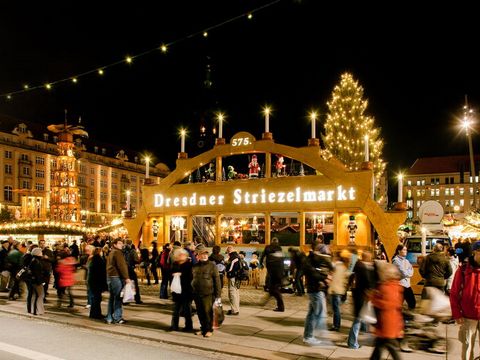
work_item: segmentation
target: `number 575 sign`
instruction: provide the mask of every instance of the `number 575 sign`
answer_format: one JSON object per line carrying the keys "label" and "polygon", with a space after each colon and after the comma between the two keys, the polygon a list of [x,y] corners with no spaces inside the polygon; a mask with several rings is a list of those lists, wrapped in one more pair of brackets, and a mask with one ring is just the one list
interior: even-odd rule
{"label": "number 575 sign", "polygon": [[251,145],[257,140],[250,133],[246,132],[239,132],[232,137],[230,141],[231,146],[236,147],[242,147]]}

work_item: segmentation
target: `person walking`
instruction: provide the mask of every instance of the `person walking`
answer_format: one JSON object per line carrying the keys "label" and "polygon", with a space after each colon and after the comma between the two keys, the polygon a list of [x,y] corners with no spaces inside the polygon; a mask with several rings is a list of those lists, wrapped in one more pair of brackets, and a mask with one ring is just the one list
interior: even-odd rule
{"label": "person walking", "polygon": [[124,286],[131,283],[129,276],[127,264],[122,251],[124,245],[122,238],[118,238],[113,241],[112,249],[107,259],[107,284],[110,295],[109,299],[107,315],[105,321],[109,324],[115,323],[122,324],[126,322],[123,318],[123,314],[121,292]]}
{"label": "person walking", "polygon": [[479,295],[480,291],[480,240],[472,244],[473,255],[468,258],[459,268],[455,274],[450,294],[450,301],[452,313],[452,317],[460,327],[459,335],[459,339],[462,344],[462,360],[474,360],[474,350],[475,340],[480,327],[480,299]]}
{"label": "person walking", "polygon": [[422,299],[426,299],[426,288],[430,286],[438,289],[442,291],[442,294],[445,291],[446,281],[452,274],[452,269],[448,260],[443,251],[443,245],[440,243],[436,243],[433,248],[433,252],[426,256],[426,258],[420,263],[420,273],[425,280],[425,284],[422,293]]}
{"label": "person walking", "polygon": [[139,257],[134,245],[131,239],[126,239],[125,247],[123,251],[126,262],[128,269],[128,277],[134,282],[135,288],[135,304],[143,304],[140,293],[140,289],[138,283],[138,278],[135,269],[136,265],[140,263]]}
{"label": "person walking", "polygon": [[288,250],[290,254],[291,261],[291,265],[290,269],[291,273],[294,277],[294,287],[296,296],[304,296],[305,292],[303,281],[304,274],[303,272],[304,264],[306,260],[306,255],[300,249],[291,247]]}
{"label": "person walking", "polygon": [[158,271],[159,258],[159,254],[158,250],[157,243],[156,241],[152,241],[151,246],[152,244],[152,249],[150,262],[151,266],[151,270],[154,280],[154,285],[159,284]]}
{"label": "person walking", "polygon": [[394,256],[392,259],[392,264],[396,266],[399,271],[400,275],[400,284],[403,288],[403,298],[407,303],[409,310],[412,311],[416,308],[416,300],[413,291],[411,287],[410,279],[413,275],[413,266],[406,257],[407,255],[407,248],[404,244],[399,244],[396,249]]}
{"label": "person walking", "polygon": [[347,259],[341,257],[340,252],[334,257],[336,258],[333,266],[333,270],[332,279],[330,284],[328,288],[328,293],[330,296],[333,313],[333,323],[329,330],[332,331],[340,331],[341,323],[341,314],[340,307],[346,296],[348,279],[350,274],[349,275],[348,270],[345,264]]}
{"label": "person walking", "polygon": [[159,295],[160,299],[168,299],[168,285],[170,281],[170,269],[172,261],[170,260],[171,254],[171,250],[170,243],[163,244],[163,249],[159,256],[160,257],[159,264],[161,271],[161,276],[160,293]]}
{"label": "person walking", "polygon": [[90,298],[90,308],[89,317],[95,319],[103,319],[104,317],[101,310],[102,292],[108,290],[106,279],[107,279],[106,272],[106,264],[102,256],[102,249],[98,247],[93,249],[93,251],[87,262],[87,277],[88,291]]}
{"label": "person walking", "polygon": [[282,280],[284,276],[284,258],[282,248],[276,241],[271,247],[269,253],[266,258],[266,263],[267,271],[269,275],[269,282],[268,287],[270,296],[272,296],[276,299],[277,305],[273,311],[280,312],[284,312],[285,308],[281,291],[281,286]]}
{"label": "person walking", "polygon": [[57,302],[57,306],[61,307],[64,295],[68,293],[69,299],[69,303],[68,307],[73,309],[74,305],[74,300],[72,292],[72,287],[75,283],[75,279],[74,275],[77,262],[75,258],[70,254],[70,249],[67,247],[65,247],[64,252],[64,256],[60,259],[59,259],[56,267],[56,271],[58,275],[57,294],[58,298]]}
{"label": "person walking", "polygon": [[326,295],[328,287],[328,281],[329,275],[333,269],[327,246],[320,243],[316,243],[305,261],[304,272],[306,278],[307,292],[310,301],[304,327],[303,341],[306,345],[317,346],[327,344],[316,338],[314,332],[317,328],[321,330],[326,330],[326,318],[327,314],[326,301]]}
{"label": "person walking", "polygon": [[220,277],[216,266],[214,262],[208,260],[209,256],[208,251],[202,243],[196,246],[196,252],[198,257],[198,261],[193,267],[193,275],[192,286],[195,303],[199,320],[201,325],[201,329],[197,334],[206,337],[211,337],[213,334],[213,307],[214,301],[221,302],[221,296]]}
{"label": "person walking", "polygon": [[174,302],[174,308],[171,321],[170,331],[179,331],[179,322],[180,314],[182,313],[185,320],[185,326],[183,330],[185,332],[193,331],[192,314],[191,303],[193,298],[192,281],[193,278],[192,273],[192,263],[189,258],[189,253],[184,249],[180,249],[174,253],[174,261],[171,268],[171,282],[173,278],[179,276],[180,278],[180,293],[175,292],[176,289],[172,289],[172,298]]}
{"label": "person walking", "polygon": [[225,261],[224,256],[220,253],[221,249],[219,245],[214,245],[212,249],[212,253],[209,257],[209,260],[214,262],[216,265],[219,272],[220,278],[221,288],[223,288],[224,283],[225,271],[226,267],[225,266]]}
{"label": "person walking", "polygon": [[397,340],[403,336],[403,327],[404,327],[402,314],[403,292],[403,286],[400,285],[399,280],[401,276],[397,267],[392,264],[385,263],[380,266],[379,275],[380,281],[371,297],[372,303],[376,310],[377,322],[375,326],[375,331],[376,337],[374,350],[369,360],[380,360],[382,351],[385,348],[390,354],[393,360],[399,360],[400,358],[397,352],[398,344]]}
{"label": "person walking", "polygon": [[228,246],[226,250],[228,257],[228,259],[226,264],[228,284],[227,282],[228,293],[231,309],[227,311],[227,315],[239,315],[240,300],[240,296],[239,291],[240,281],[237,280],[238,273],[240,269],[239,257],[238,253],[234,250],[233,246]]}
{"label": "person walking", "polygon": [[347,341],[348,348],[355,349],[361,348],[358,342],[358,337],[362,323],[359,315],[365,301],[366,301],[371,290],[375,287],[376,283],[374,269],[374,265],[372,261],[372,254],[369,250],[364,250],[361,255],[361,260],[357,261],[353,270],[354,275],[352,279],[354,284],[351,286],[354,305],[354,318]]}
{"label": "person walking", "polygon": [[30,304],[27,300],[27,310],[30,314],[31,311],[35,315],[44,315],[44,283],[46,280],[44,269],[42,262],[43,253],[41,248],[34,248],[31,252],[32,258],[30,262],[29,267],[31,271],[31,287],[33,294]]}

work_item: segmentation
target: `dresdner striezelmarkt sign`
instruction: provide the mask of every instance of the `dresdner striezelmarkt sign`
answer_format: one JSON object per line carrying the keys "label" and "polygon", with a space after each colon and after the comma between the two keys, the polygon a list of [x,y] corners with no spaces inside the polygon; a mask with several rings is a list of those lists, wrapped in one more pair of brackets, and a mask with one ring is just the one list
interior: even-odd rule
{"label": "dresdner striezelmarkt sign", "polygon": [[212,194],[204,194],[200,192],[192,192],[191,194],[180,196],[169,196],[159,193],[154,194],[154,207],[159,208],[180,208],[220,206],[237,205],[274,204],[310,204],[323,203],[337,201],[348,201],[356,200],[356,191],[354,187],[345,188],[341,185],[334,188],[305,189],[299,186],[285,191],[270,191],[263,188],[257,191],[251,191],[239,188],[235,189],[230,193]]}

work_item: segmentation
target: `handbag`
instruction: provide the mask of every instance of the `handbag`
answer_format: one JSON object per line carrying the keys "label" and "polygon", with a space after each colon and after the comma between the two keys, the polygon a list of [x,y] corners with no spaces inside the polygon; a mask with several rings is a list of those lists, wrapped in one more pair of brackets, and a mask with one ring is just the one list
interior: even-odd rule
{"label": "handbag", "polygon": [[376,324],[377,320],[373,305],[372,305],[371,301],[365,301],[361,309],[359,314],[359,318],[363,321],[369,324]]}
{"label": "handbag", "polygon": [[182,292],[180,276],[181,276],[181,273],[174,273],[173,275],[173,279],[171,285],[171,291],[172,293],[181,294]]}
{"label": "handbag", "polygon": [[135,293],[135,289],[133,283],[127,283],[124,287],[122,291],[123,293],[123,302],[126,303],[132,302],[134,301]]}
{"label": "handbag", "polygon": [[213,327],[216,328],[220,327],[222,324],[225,318],[225,315],[223,309],[222,303],[220,302],[215,301],[213,305]]}

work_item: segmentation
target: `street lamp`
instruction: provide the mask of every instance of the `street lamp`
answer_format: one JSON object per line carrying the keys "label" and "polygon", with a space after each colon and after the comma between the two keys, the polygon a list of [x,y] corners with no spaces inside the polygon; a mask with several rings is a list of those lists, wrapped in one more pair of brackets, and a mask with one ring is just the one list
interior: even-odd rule
{"label": "street lamp", "polygon": [[473,147],[472,142],[471,133],[473,122],[471,118],[472,114],[473,114],[473,110],[469,108],[467,100],[467,96],[465,99],[465,104],[463,108],[464,111],[462,121],[462,126],[465,131],[468,143],[469,148],[470,164],[470,172],[472,180],[473,186],[473,207],[476,208],[476,182],[475,169],[474,160]]}

